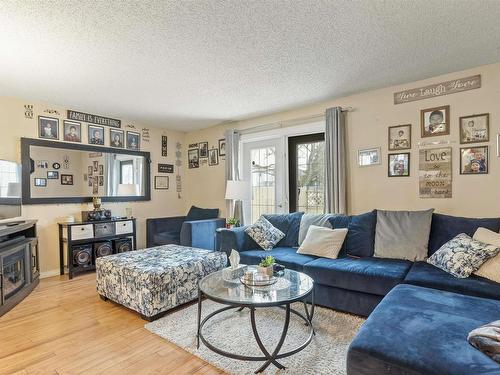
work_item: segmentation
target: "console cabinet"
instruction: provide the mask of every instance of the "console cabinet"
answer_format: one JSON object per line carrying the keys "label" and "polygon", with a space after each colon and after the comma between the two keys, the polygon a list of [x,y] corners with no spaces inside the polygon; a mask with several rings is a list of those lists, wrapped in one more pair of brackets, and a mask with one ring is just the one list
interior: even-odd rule
{"label": "console cabinet", "polygon": [[105,221],[64,223],[59,223],[60,274],[64,275],[67,268],[70,280],[77,273],[95,270],[95,261],[98,257],[135,250],[137,248],[136,241],[136,220],[132,218],[130,219],[117,219]]}

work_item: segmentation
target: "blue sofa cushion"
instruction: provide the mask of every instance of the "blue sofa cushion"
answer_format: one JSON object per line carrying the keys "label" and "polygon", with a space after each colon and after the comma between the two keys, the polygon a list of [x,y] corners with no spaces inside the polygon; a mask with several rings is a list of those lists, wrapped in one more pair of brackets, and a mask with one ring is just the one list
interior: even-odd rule
{"label": "blue sofa cushion", "polygon": [[429,255],[431,255],[439,249],[444,244],[459,234],[464,233],[473,238],[473,236],[478,227],[483,227],[499,233],[500,228],[500,218],[489,218],[483,219],[458,217],[433,213],[429,243]]}
{"label": "blue sofa cushion", "polygon": [[347,359],[347,373],[360,375],[367,374],[419,374],[450,375],[491,374],[498,373],[500,369],[499,365],[486,355],[469,344],[467,340],[468,333],[473,329],[497,319],[500,315],[500,301],[469,296],[408,285],[398,285],[378,305],[361,328],[349,348]]}
{"label": "blue sofa cushion", "polygon": [[276,245],[276,247],[298,247],[298,236],[300,227],[300,223],[303,213],[304,212],[295,212],[288,214],[275,214],[263,215],[271,224],[285,234],[285,237],[279,241]]}
{"label": "blue sofa cushion", "polygon": [[303,254],[297,254],[297,249],[289,247],[278,247],[269,251],[255,250],[244,251],[240,253],[240,262],[243,264],[252,265],[256,265],[266,256],[270,255],[274,257],[277,263],[284,265],[287,268],[302,272],[304,264],[305,264],[318,258],[314,256]]}
{"label": "blue sofa cushion", "polygon": [[472,275],[467,278],[458,278],[432,265],[425,262],[415,262],[412,266],[405,278],[404,283],[453,292],[475,296],[500,300],[500,284],[478,276]]}
{"label": "blue sofa cushion", "polygon": [[349,221],[348,232],[345,243],[347,254],[350,255],[360,257],[371,257],[374,253],[375,230],[377,214],[375,209],[372,212],[351,216]]}
{"label": "blue sofa cushion", "polygon": [[331,259],[319,258],[304,265],[304,272],[313,278],[316,283],[324,285],[383,296],[389,292],[392,288],[402,282],[412,263],[410,261],[402,260],[378,258],[348,258]]}
{"label": "blue sofa cushion", "polygon": [[[340,214],[334,214],[329,218],[329,222],[333,229],[346,228],[350,227],[349,226],[350,221],[350,217],[346,215]],[[345,257],[347,253],[346,249],[346,245],[347,241],[345,239],[344,242],[340,251],[338,255],[339,259],[341,257]]]}
{"label": "blue sofa cushion", "polygon": [[213,219],[217,218],[219,214],[219,210],[218,208],[212,209],[207,209],[201,208],[194,206],[192,206],[189,211],[187,215],[186,220],[190,221],[201,220]]}
{"label": "blue sofa cushion", "polygon": [[180,242],[180,233],[178,232],[160,232],[162,233],[158,233],[153,236],[154,240],[155,246],[167,244],[179,244]]}

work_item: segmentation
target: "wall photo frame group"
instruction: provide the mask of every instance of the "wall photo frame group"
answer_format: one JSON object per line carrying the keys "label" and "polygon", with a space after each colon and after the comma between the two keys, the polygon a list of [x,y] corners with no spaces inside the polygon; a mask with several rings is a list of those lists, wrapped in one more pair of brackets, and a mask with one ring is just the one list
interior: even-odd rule
{"label": "wall photo frame group", "polygon": [[460,133],[460,143],[462,144],[477,143],[488,142],[490,138],[489,133],[489,113],[485,113],[483,114],[464,116],[459,118]]}
{"label": "wall photo frame group", "polygon": [[488,174],[489,170],[489,151],[488,146],[478,146],[474,147],[460,148],[460,174],[467,175]]}
{"label": "wall photo frame group", "polygon": [[450,105],[444,106],[425,109],[421,110],[421,138],[445,135],[450,135]]}
{"label": "wall photo frame group", "polygon": [[410,153],[399,153],[395,154],[388,154],[388,177],[406,177],[410,176]]}
{"label": "wall photo frame group", "polygon": [[389,127],[388,132],[388,139],[389,151],[406,150],[411,148],[411,124],[404,125],[400,125],[394,126]]}
{"label": "wall photo frame group", "polygon": [[42,116],[38,116],[38,122],[39,138],[54,140],[59,140],[59,119],[50,117]]}
{"label": "wall photo frame group", "polygon": [[65,120],[63,122],[63,130],[64,138],[63,136],[64,141],[69,142],[81,143],[81,123],[73,121]]}

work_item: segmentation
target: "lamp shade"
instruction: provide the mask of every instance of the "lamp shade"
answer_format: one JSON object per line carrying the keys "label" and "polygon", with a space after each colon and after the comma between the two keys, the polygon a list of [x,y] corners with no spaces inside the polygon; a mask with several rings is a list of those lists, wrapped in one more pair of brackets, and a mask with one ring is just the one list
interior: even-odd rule
{"label": "lamp shade", "polygon": [[247,197],[247,184],[245,181],[229,180],[227,181],[225,199],[230,200],[245,200]]}
{"label": "lamp shade", "polygon": [[118,192],[118,196],[137,196],[138,194],[138,186],[135,184],[119,184],[117,194]]}

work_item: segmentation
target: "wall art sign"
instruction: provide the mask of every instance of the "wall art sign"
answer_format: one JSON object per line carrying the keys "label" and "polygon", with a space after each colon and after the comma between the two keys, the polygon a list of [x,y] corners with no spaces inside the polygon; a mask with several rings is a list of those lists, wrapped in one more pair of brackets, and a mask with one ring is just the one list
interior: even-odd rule
{"label": "wall art sign", "polygon": [[199,144],[197,143],[191,143],[193,144],[189,144],[188,148],[190,149],[194,148],[198,148],[199,146]]}
{"label": "wall art sign", "polygon": [[143,142],[149,142],[150,140],[150,129],[148,128],[142,128],[142,138]]}
{"label": "wall art sign", "polygon": [[121,128],[121,120],[90,114],[75,111],[71,110],[67,110],[67,118],[71,120],[90,123],[107,126]]}
{"label": "wall art sign", "polygon": [[481,75],[472,76],[448,81],[426,86],[394,93],[394,105],[435,97],[461,92],[481,88]]}
{"label": "wall art sign", "polygon": [[168,153],[168,140],[167,136],[162,135],[161,148],[161,152],[163,157],[166,157]]}
{"label": "wall art sign", "polygon": [[25,110],[24,114],[26,119],[32,119],[34,118],[34,114],[33,105],[27,104],[29,105],[24,105]]}
{"label": "wall art sign", "polygon": [[158,173],[174,173],[174,165],[172,164],[160,164],[159,162],[158,167]]}
{"label": "wall art sign", "polygon": [[445,148],[425,149],[419,150],[419,194],[421,198],[452,198],[452,147],[443,147]]}

